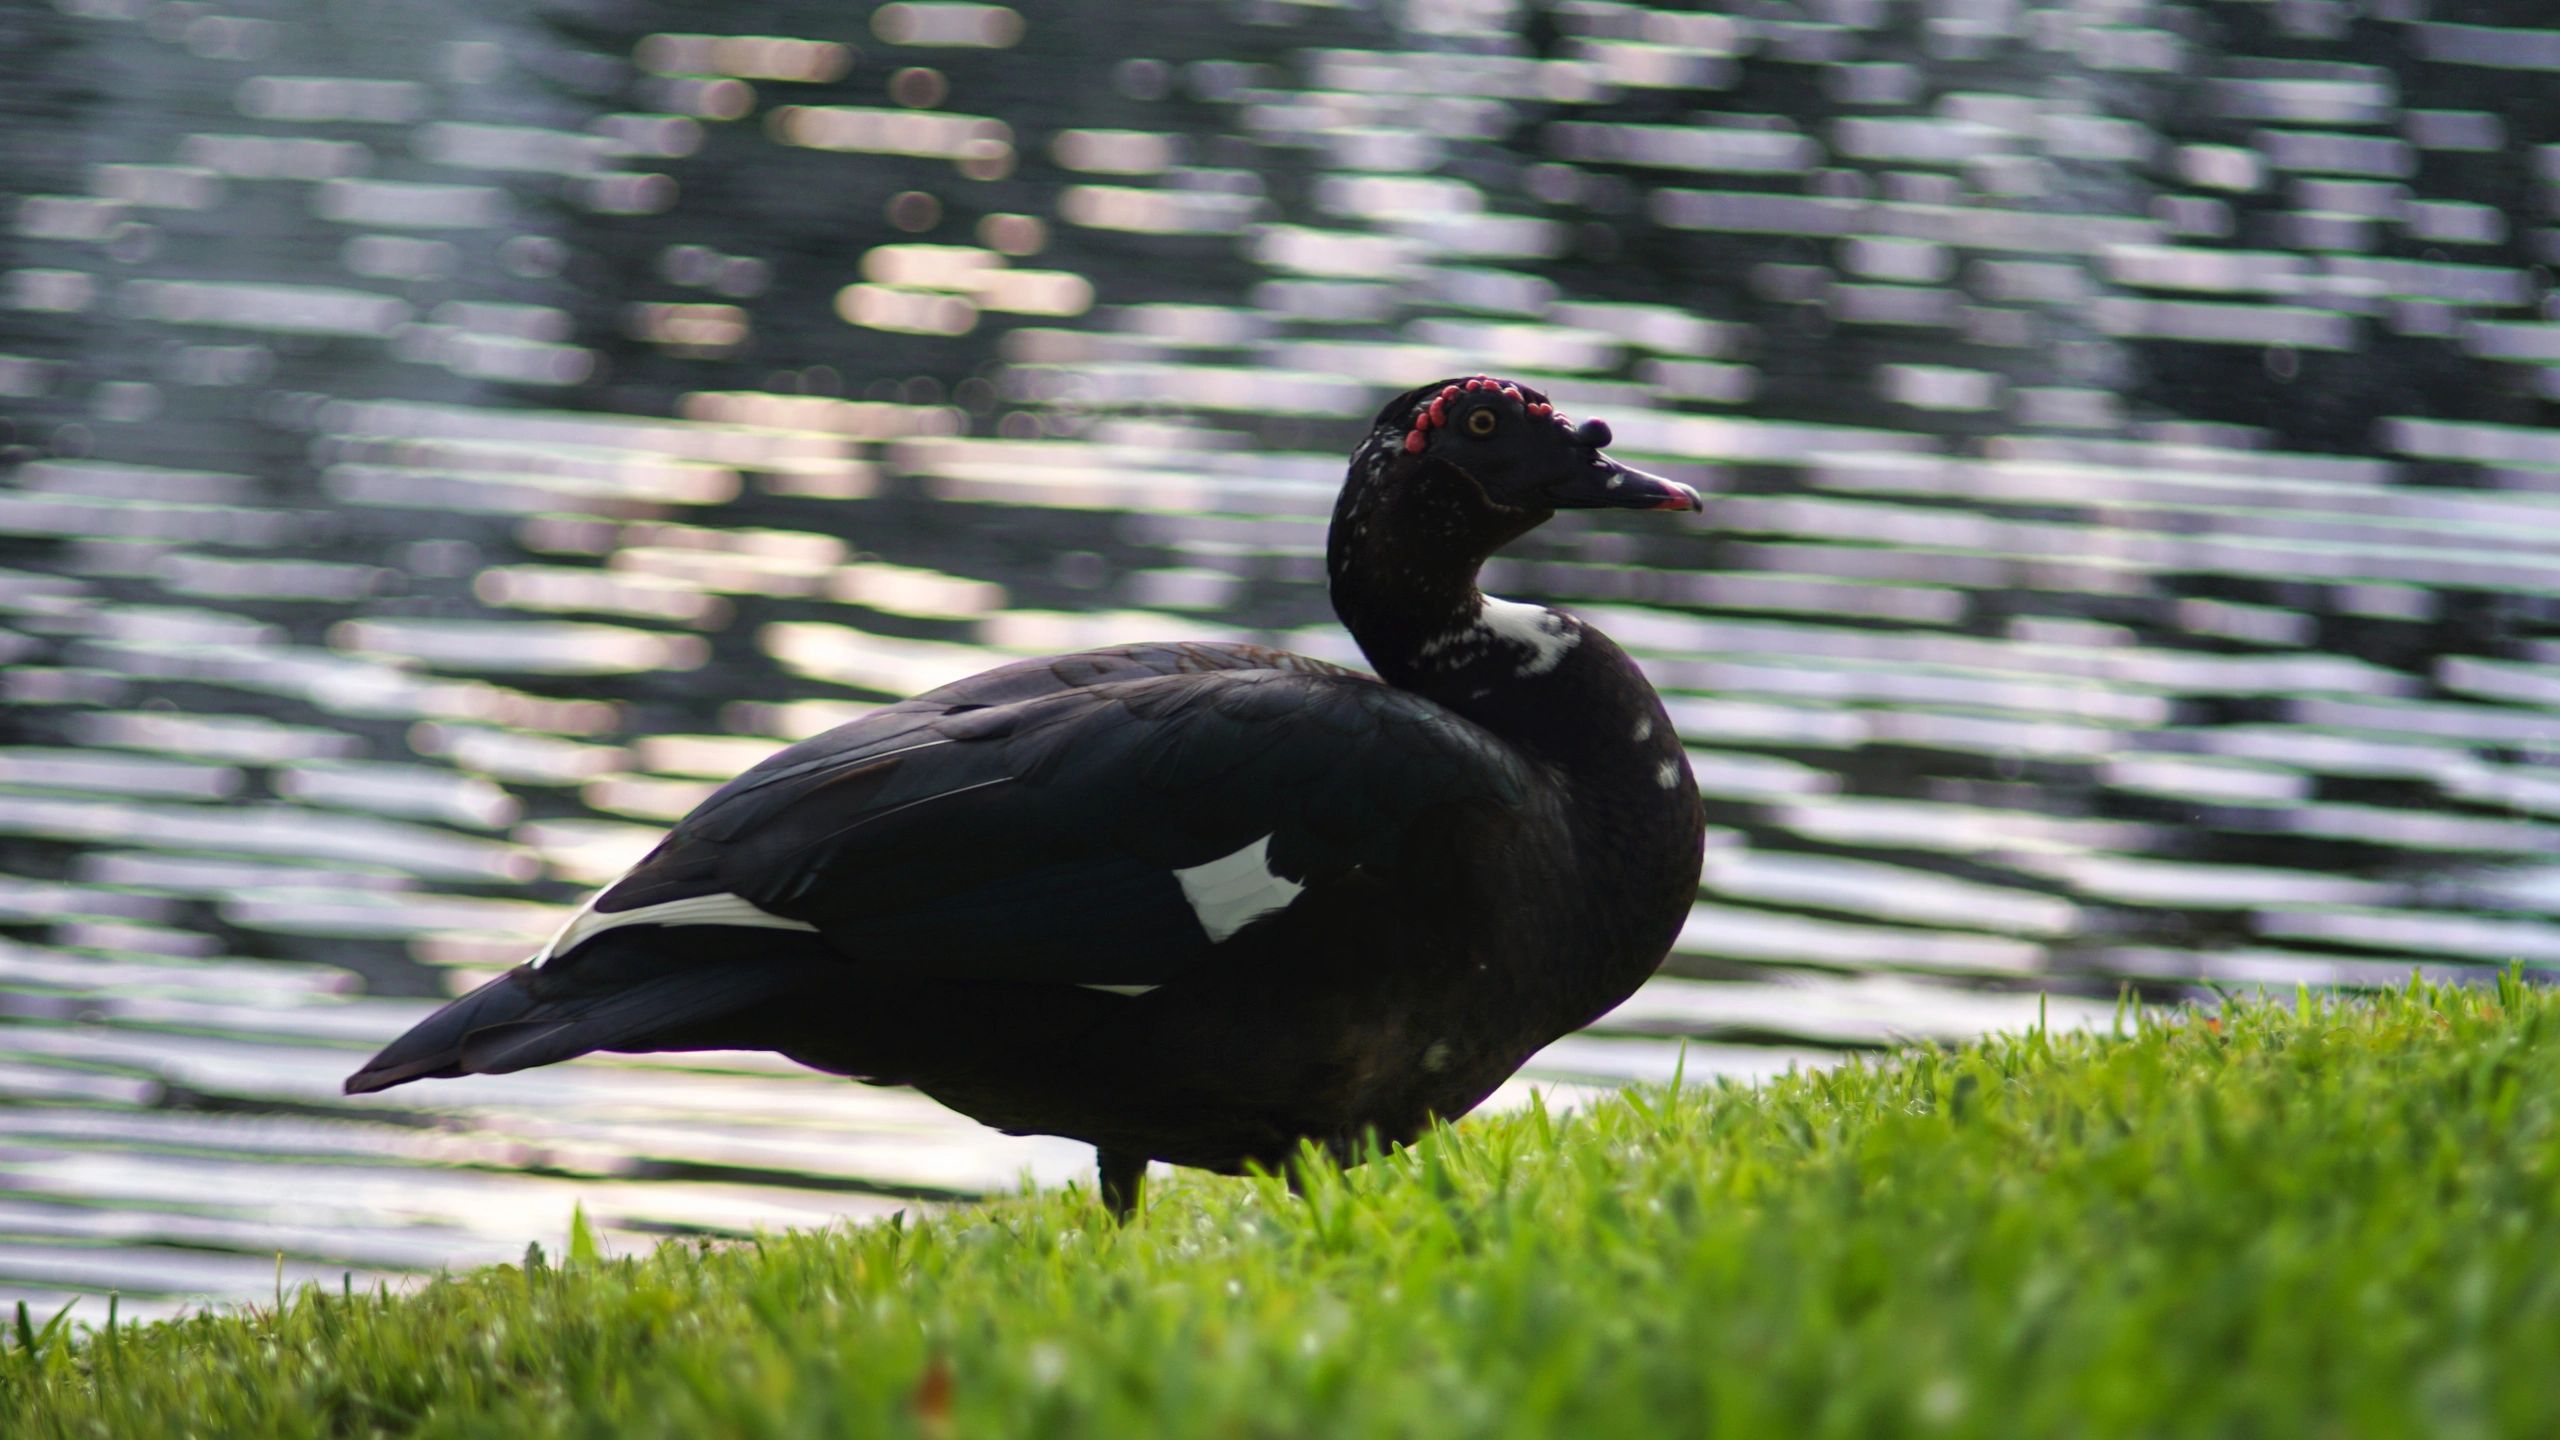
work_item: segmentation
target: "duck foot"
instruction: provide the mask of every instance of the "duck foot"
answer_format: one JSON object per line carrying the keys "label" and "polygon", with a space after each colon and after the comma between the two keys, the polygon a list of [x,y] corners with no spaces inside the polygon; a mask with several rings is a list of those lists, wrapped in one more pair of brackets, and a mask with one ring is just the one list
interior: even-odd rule
{"label": "duck foot", "polygon": [[1124,1223],[1134,1218],[1140,1204],[1148,1157],[1142,1153],[1096,1147],[1100,1198],[1116,1219]]}

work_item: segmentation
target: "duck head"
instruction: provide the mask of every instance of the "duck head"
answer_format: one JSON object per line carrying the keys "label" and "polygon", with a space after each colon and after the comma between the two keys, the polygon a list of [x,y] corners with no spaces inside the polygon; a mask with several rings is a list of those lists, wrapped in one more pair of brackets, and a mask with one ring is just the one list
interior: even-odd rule
{"label": "duck head", "polygon": [[1606,454],[1611,428],[1598,420],[1571,421],[1536,389],[1511,381],[1476,375],[1418,387],[1387,403],[1353,457],[1328,538],[1328,579],[1333,606],[1383,676],[1414,674],[1431,638],[1467,623],[1483,609],[1476,572],[1495,551],[1568,507],[1687,511],[1703,509],[1699,494],[1687,486],[1624,464]]}
{"label": "duck head", "polygon": [[1546,513],[1558,508],[1701,509],[1695,490],[1618,462],[1602,452],[1613,440],[1609,425],[1600,420],[1569,421],[1540,391],[1514,382],[1479,375],[1421,386],[1390,402],[1379,414],[1368,443],[1417,472],[1443,468],[1472,483],[1490,505],[1505,509]]}
{"label": "duck head", "polygon": [[1596,419],[1573,423],[1536,389],[1511,381],[1478,375],[1422,385],[1387,403],[1354,456],[1335,517],[1337,566],[1349,557],[1342,542],[1363,538],[1392,512],[1398,542],[1455,551],[1474,563],[1568,507],[1695,511],[1703,506],[1695,489],[1616,461],[1603,449],[1613,440],[1609,425]]}

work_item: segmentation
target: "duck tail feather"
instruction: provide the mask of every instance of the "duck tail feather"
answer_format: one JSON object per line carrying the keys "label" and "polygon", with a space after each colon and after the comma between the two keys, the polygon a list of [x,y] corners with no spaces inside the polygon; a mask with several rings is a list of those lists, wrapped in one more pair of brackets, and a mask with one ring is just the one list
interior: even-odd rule
{"label": "duck tail feather", "polygon": [[701,944],[716,927],[687,927],[682,948],[630,930],[598,938],[572,956],[545,966],[519,965],[442,1007],[385,1047],[343,1083],[348,1095],[372,1093],[416,1080],[514,1072],[606,1049],[696,1048],[694,1044],[657,1044],[715,1030],[719,1021],[814,979],[829,958],[814,945],[780,944],[772,931],[735,932],[767,953],[742,955]]}

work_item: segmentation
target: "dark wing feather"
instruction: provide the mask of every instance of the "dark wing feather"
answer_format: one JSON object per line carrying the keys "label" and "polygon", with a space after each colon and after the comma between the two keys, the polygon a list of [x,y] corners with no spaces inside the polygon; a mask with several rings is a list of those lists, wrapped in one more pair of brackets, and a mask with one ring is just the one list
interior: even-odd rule
{"label": "dark wing feather", "polygon": [[[811,924],[841,954],[943,977],[1124,984],[1161,983],[1204,956],[1212,945],[1173,873],[1225,857],[1268,836],[1274,870],[1301,885],[1327,884],[1354,868],[1392,869],[1416,826],[1444,808],[1479,803],[1517,811],[1537,783],[1525,764],[1483,730],[1429,702],[1332,667],[1251,668],[1244,664],[1138,665],[1119,652],[1088,658],[1091,683],[1045,686],[1023,671],[1065,662],[1006,667],[789,748],[715,793],[596,903],[606,913],[721,892],[740,896],[772,914]],[[987,698],[943,704],[956,691]]]}
{"label": "dark wing feather", "polygon": [[[841,807],[854,817],[863,812],[859,786],[885,777],[867,769],[912,747],[972,738],[981,731],[961,720],[968,714],[1092,688],[1167,676],[1260,671],[1360,679],[1360,672],[1283,651],[1241,644],[1158,643],[1132,645],[1015,662],[954,681],[778,751],[734,778],[697,807],[663,846],[616,883],[607,908],[628,909],[721,890],[700,867],[723,845],[761,825],[779,803],[798,804],[804,790],[833,785],[847,792]],[[780,787],[780,796],[758,795]]]}

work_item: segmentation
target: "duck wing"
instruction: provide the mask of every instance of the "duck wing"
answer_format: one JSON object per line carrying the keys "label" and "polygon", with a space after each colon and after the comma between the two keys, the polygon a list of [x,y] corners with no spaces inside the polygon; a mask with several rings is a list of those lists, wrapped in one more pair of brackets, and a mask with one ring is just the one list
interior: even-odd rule
{"label": "duck wing", "polygon": [[1356,675],[1242,668],[1128,676],[1009,700],[864,720],[791,748],[714,794],[562,934],[546,965],[611,927],[689,920],[737,904],[819,935],[846,958],[946,978],[1127,985],[1164,983],[1261,916],[1357,868],[1393,869],[1416,827],[1443,808],[1480,803],[1517,811],[1535,784],[1526,764],[1489,733],[1430,702]]}
{"label": "duck wing", "polygon": [[1528,813],[1543,790],[1534,767],[1490,733],[1434,703],[1348,670],[1252,647],[1163,646],[1084,654],[1003,667],[878,712],[780,751],[713,793],[636,866],[595,896],[532,961],[431,1017],[348,1082],[368,1090],[418,1077],[538,1065],[769,999],[821,968],[872,967],[919,978],[1137,987],[1169,983],[1247,928],[1362,870],[1391,878],[1413,848],[1445,838],[1461,813],[1470,827]]}

